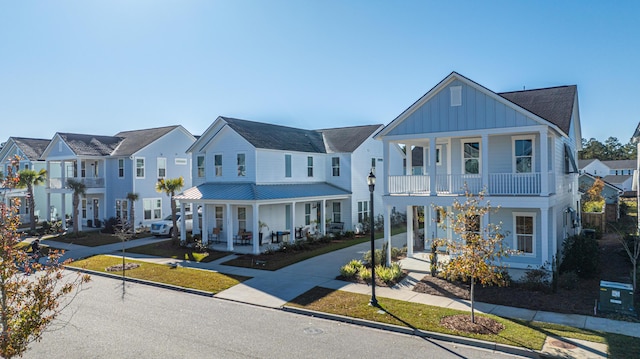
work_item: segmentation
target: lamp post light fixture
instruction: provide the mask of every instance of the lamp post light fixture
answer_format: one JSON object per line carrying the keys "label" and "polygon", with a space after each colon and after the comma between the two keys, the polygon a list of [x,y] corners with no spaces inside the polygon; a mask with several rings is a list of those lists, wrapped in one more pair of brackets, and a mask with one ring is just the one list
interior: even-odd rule
{"label": "lamp post light fixture", "polygon": [[376,280],[375,273],[375,251],[374,218],[374,196],[375,182],[376,178],[372,169],[367,178],[367,181],[370,193],[370,226],[371,258],[371,269],[372,293],[369,305],[375,307],[379,306],[375,293]]}

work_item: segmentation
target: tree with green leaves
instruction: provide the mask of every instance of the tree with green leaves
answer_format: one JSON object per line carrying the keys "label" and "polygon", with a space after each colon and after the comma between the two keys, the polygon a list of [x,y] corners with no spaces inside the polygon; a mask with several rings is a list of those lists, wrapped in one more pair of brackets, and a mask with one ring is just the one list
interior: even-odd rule
{"label": "tree with green leaves", "polygon": [[[505,235],[502,231],[500,224],[489,223],[483,227],[483,218],[492,212],[496,212],[499,208],[493,209],[488,201],[484,202],[484,192],[474,196],[465,188],[466,199],[463,203],[457,199],[453,201],[452,210],[446,212],[445,220],[441,221],[440,226],[444,229],[450,226],[459,239],[438,239],[446,244],[452,256],[452,260],[443,267],[443,275],[449,279],[459,279],[470,282],[471,320],[475,324],[474,299],[474,289],[476,282],[485,285],[506,285],[506,279],[504,275],[505,269],[501,263],[502,259],[508,256],[513,252],[503,242]],[[441,207],[436,209],[444,213]]]}
{"label": "tree with green leaves", "polygon": [[181,177],[172,179],[165,179],[163,178],[159,179],[156,185],[156,191],[161,193],[164,192],[169,196],[170,200],[172,220],[172,230],[171,235],[174,242],[176,242],[178,237],[176,212],[177,212],[176,204],[174,199],[175,193],[181,191],[184,185],[184,180],[182,176]]}
{"label": "tree with green leaves", "polygon": [[35,172],[37,171],[30,169],[23,169],[18,172],[18,188],[27,188],[27,199],[29,208],[30,228],[31,232],[36,230],[35,208],[34,187],[42,184],[46,181],[47,172],[44,168],[39,171]]}
{"label": "tree with green leaves", "polygon": [[79,229],[79,224],[80,220],[79,211],[80,198],[86,194],[86,186],[83,182],[70,178],[67,181],[67,185],[73,192],[73,197],[72,201],[73,213],[72,217],[73,221],[73,232],[78,235]]}
{"label": "tree with green leaves", "polygon": [[[12,199],[12,204],[7,204],[3,199],[0,203],[0,348],[0,357],[9,358],[23,355],[31,343],[40,340],[44,331],[57,318],[61,311],[85,282],[89,281],[89,276],[78,272],[71,277],[64,272],[64,266],[67,262],[59,263],[62,253],[57,251],[49,251],[43,265],[39,262],[34,263],[20,244],[21,238],[18,232],[20,221],[15,209],[20,205],[19,199]],[[14,188],[20,180],[10,168],[1,185],[5,188]],[[25,276],[34,272],[38,273],[32,277]]]}
{"label": "tree with green leaves", "polygon": [[598,159],[602,161],[607,160],[620,160],[637,159],[637,146],[631,142],[624,145],[622,145],[616,137],[610,137],[603,143],[594,138],[587,140],[582,138],[582,149],[579,153],[579,159]]}
{"label": "tree with green leaves", "polygon": [[135,232],[135,214],[134,210],[135,206],[135,202],[139,199],[139,194],[137,193],[129,192],[126,197],[129,201],[130,208],[129,215],[129,228]]}

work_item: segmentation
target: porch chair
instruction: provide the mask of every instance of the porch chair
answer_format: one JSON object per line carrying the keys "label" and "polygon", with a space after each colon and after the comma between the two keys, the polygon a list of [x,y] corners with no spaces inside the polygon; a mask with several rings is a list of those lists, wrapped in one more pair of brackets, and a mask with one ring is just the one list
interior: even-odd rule
{"label": "porch chair", "polygon": [[220,237],[220,228],[218,227],[214,227],[216,228],[213,228],[209,238],[209,241],[213,243],[219,243],[221,242]]}

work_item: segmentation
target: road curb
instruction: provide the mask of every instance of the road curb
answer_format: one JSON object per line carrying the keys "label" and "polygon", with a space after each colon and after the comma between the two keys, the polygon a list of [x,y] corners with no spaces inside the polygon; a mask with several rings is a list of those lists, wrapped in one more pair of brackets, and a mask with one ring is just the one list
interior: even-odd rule
{"label": "road curb", "polygon": [[543,358],[542,353],[538,351],[503,344],[484,341],[476,339],[462,337],[440,333],[432,332],[406,327],[399,326],[339,315],[288,306],[281,306],[282,311],[303,315],[352,324],[409,335],[414,335],[419,337],[449,342],[501,352],[509,354],[522,356],[536,359]]}

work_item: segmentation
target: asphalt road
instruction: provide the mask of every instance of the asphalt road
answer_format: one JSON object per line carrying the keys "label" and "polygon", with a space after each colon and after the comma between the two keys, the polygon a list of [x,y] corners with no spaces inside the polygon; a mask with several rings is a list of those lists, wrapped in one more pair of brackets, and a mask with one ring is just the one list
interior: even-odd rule
{"label": "asphalt road", "polygon": [[123,294],[122,281],[94,276],[92,280],[65,310],[59,320],[43,337],[42,341],[32,344],[24,358],[284,358],[362,358],[367,357],[390,358],[514,358],[512,356],[480,349],[427,340],[415,337],[288,313],[273,309],[264,308],[139,284],[127,283]]}

